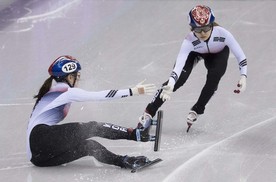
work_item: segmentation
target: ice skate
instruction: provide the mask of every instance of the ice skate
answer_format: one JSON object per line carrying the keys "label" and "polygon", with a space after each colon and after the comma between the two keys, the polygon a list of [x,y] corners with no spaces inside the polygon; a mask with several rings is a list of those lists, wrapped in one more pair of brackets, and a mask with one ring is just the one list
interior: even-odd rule
{"label": "ice skate", "polygon": [[144,129],[149,128],[151,126],[152,122],[152,116],[146,112],[144,112],[142,116],[139,117],[139,122],[137,128]]}
{"label": "ice skate", "polygon": [[144,129],[134,128],[136,129],[129,128],[128,131],[130,133],[130,137],[129,139],[131,140],[145,142],[151,141],[152,136],[149,135],[149,131]]}
{"label": "ice skate", "polygon": [[134,173],[138,171],[142,170],[158,163],[162,161],[162,159],[161,158],[157,158],[151,161],[150,160],[143,165],[137,166],[132,169],[131,172]]}
{"label": "ice skate", "polygon": [[139,117],[139,122],[137,126],[138,129],[140,129],[141,140],[143,137],[144,139],[149,138],[149,133],[152,123],[153,120],[151,115],[145,112],[144,112],[142,116]]}
{"label": "ice skate", "polygon": [[192,125],[193,124],[195,123],[198,117],[198,114],[194,111],[190,111],[187,117],[187,126],[188,124],[187,133]]}
{"label": "ice skate", "polygon": [[134,169],[138,167],[142,166],[149,162],[149,159],[147,157],[143,156],[131,157],[126,155],[126,156],[123,157],[123,162],[121,167],[124,168],[130,169]]}
{"label": "ice skate", "polygon": [[[154,151],[158,151],[159,149],[160,142],[161,138],[162,124],[163,116],[163,112],[161,109],[157,114],[157,119],[153,119],[148,113],[145,113],[139,118],[140,122],[138,124],[137,128],[133,129],[128,129],[130,134],[130,140],[141,141],[143,142],[154,141]],[[152,125],[156,126],[155,127],[155,136],[152,132],[152,134],[150,134],[150,130]]]}

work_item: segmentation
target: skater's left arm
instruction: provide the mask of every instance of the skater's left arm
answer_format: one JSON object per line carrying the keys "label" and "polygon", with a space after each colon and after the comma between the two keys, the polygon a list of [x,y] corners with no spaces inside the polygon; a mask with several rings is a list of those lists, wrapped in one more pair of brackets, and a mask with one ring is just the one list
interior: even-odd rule
{"label": "skater's left arm", "polygon": [[226,31],[227,34],[226,43],[229,47],[232,52],[236,58],[238,62],[239,66],[240,75],[240,79],[238,82],[237,86],[238,88],[234,90],[234,93],[239,93],[245,91],[246,87],[247,71],[247,62],[246,57],[242,49],[239,44],[234,37],[230,32]]}

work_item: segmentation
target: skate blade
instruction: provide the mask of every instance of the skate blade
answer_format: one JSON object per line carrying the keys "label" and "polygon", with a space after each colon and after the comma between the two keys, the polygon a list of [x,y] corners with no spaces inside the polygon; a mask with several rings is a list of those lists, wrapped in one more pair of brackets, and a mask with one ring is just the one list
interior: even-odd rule
{"label": "skate blade", "polygon": [[151,125],[157,125],[157,120],[152,120],[151,123]]}
{"label": "skate blade", "polygon": [[145,164],[141,166],[138,166],[132,169],[131,172],[132,173],[134,173],[141,170],[149,167],[158,163],[162,161],[162,159],[158,158],[152,161],[150,161]]}
{"label": "skate blade", "polygon": [[157,114],[157,123],[156,127],[155,138],[156,138],[154,144],[154,151],[157,152],[159,150],[161,141],[162,126],[163,120],[163,111],[161,110],[159,110]]}
{"label": "skate blade", "polygon": [[193,124],[187,123],[188,125],[188,127],[186,131],[188,133],[192,125]]}
{"label": "skate blade", "polygon": [[156,140],[156,136],[150,136],[149,139],[149,141],[155,141]]}

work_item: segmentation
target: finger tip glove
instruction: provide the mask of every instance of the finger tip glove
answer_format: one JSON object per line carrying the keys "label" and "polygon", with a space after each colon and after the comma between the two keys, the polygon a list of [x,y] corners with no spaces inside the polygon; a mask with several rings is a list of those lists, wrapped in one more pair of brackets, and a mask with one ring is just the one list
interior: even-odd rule
{"label": "finger tip glove", "polygon": [[241,74],[240,79],[237,85],[238,89],[235,89],[234,92],[235,93],[239,94],[240,93],[245,91],[246,89],[246,82],[247,76],[246,75],[242,75]]}
{"label": "finger tip glove", "polygon": [[166,85],[162,87],[162,91],[160,95],[160,99],[161,98],[163,102],[167,101],[171,99],[171,96],[170,96],[173,91],[173,86],[169,85]]}

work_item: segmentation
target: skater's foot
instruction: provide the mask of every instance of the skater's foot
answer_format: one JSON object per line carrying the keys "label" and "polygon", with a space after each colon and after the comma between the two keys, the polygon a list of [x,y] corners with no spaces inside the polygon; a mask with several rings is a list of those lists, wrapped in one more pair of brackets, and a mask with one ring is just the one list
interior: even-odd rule
{"label": "skater's foot", "polygon": [[147,142],[151,140],[149,133],[149,128],[151,127],[146,128],[148,129],[140,129],[138,128],[134,129],[130,129],[128,130],[130,134],[130,140],[145,142]]}
{"label": "skater's foot", "polygon": [[188,124],[187,133],[192,125],[193,124],[195,123],[198,117],[198,114],[194,111],[190,111],[187,117],[187,126]]}
{"label": "skater's foot", "polygon": [[152,116],[146,112],[144,112],[142,116],[139,117],[139,122],[137,126],[137,128],[141,130],[141,134],[142,138],[146,138],[149,137],[149,131],[151,127],[152,121]]}
{"label": "skater's foot", "polygon": [[142,116],[139,117],[139,122],[137,126],[137,128],[138,128],[142,129],[147,128],[151,126],[152,118],[152,116],[146,112],[144,112]]}

